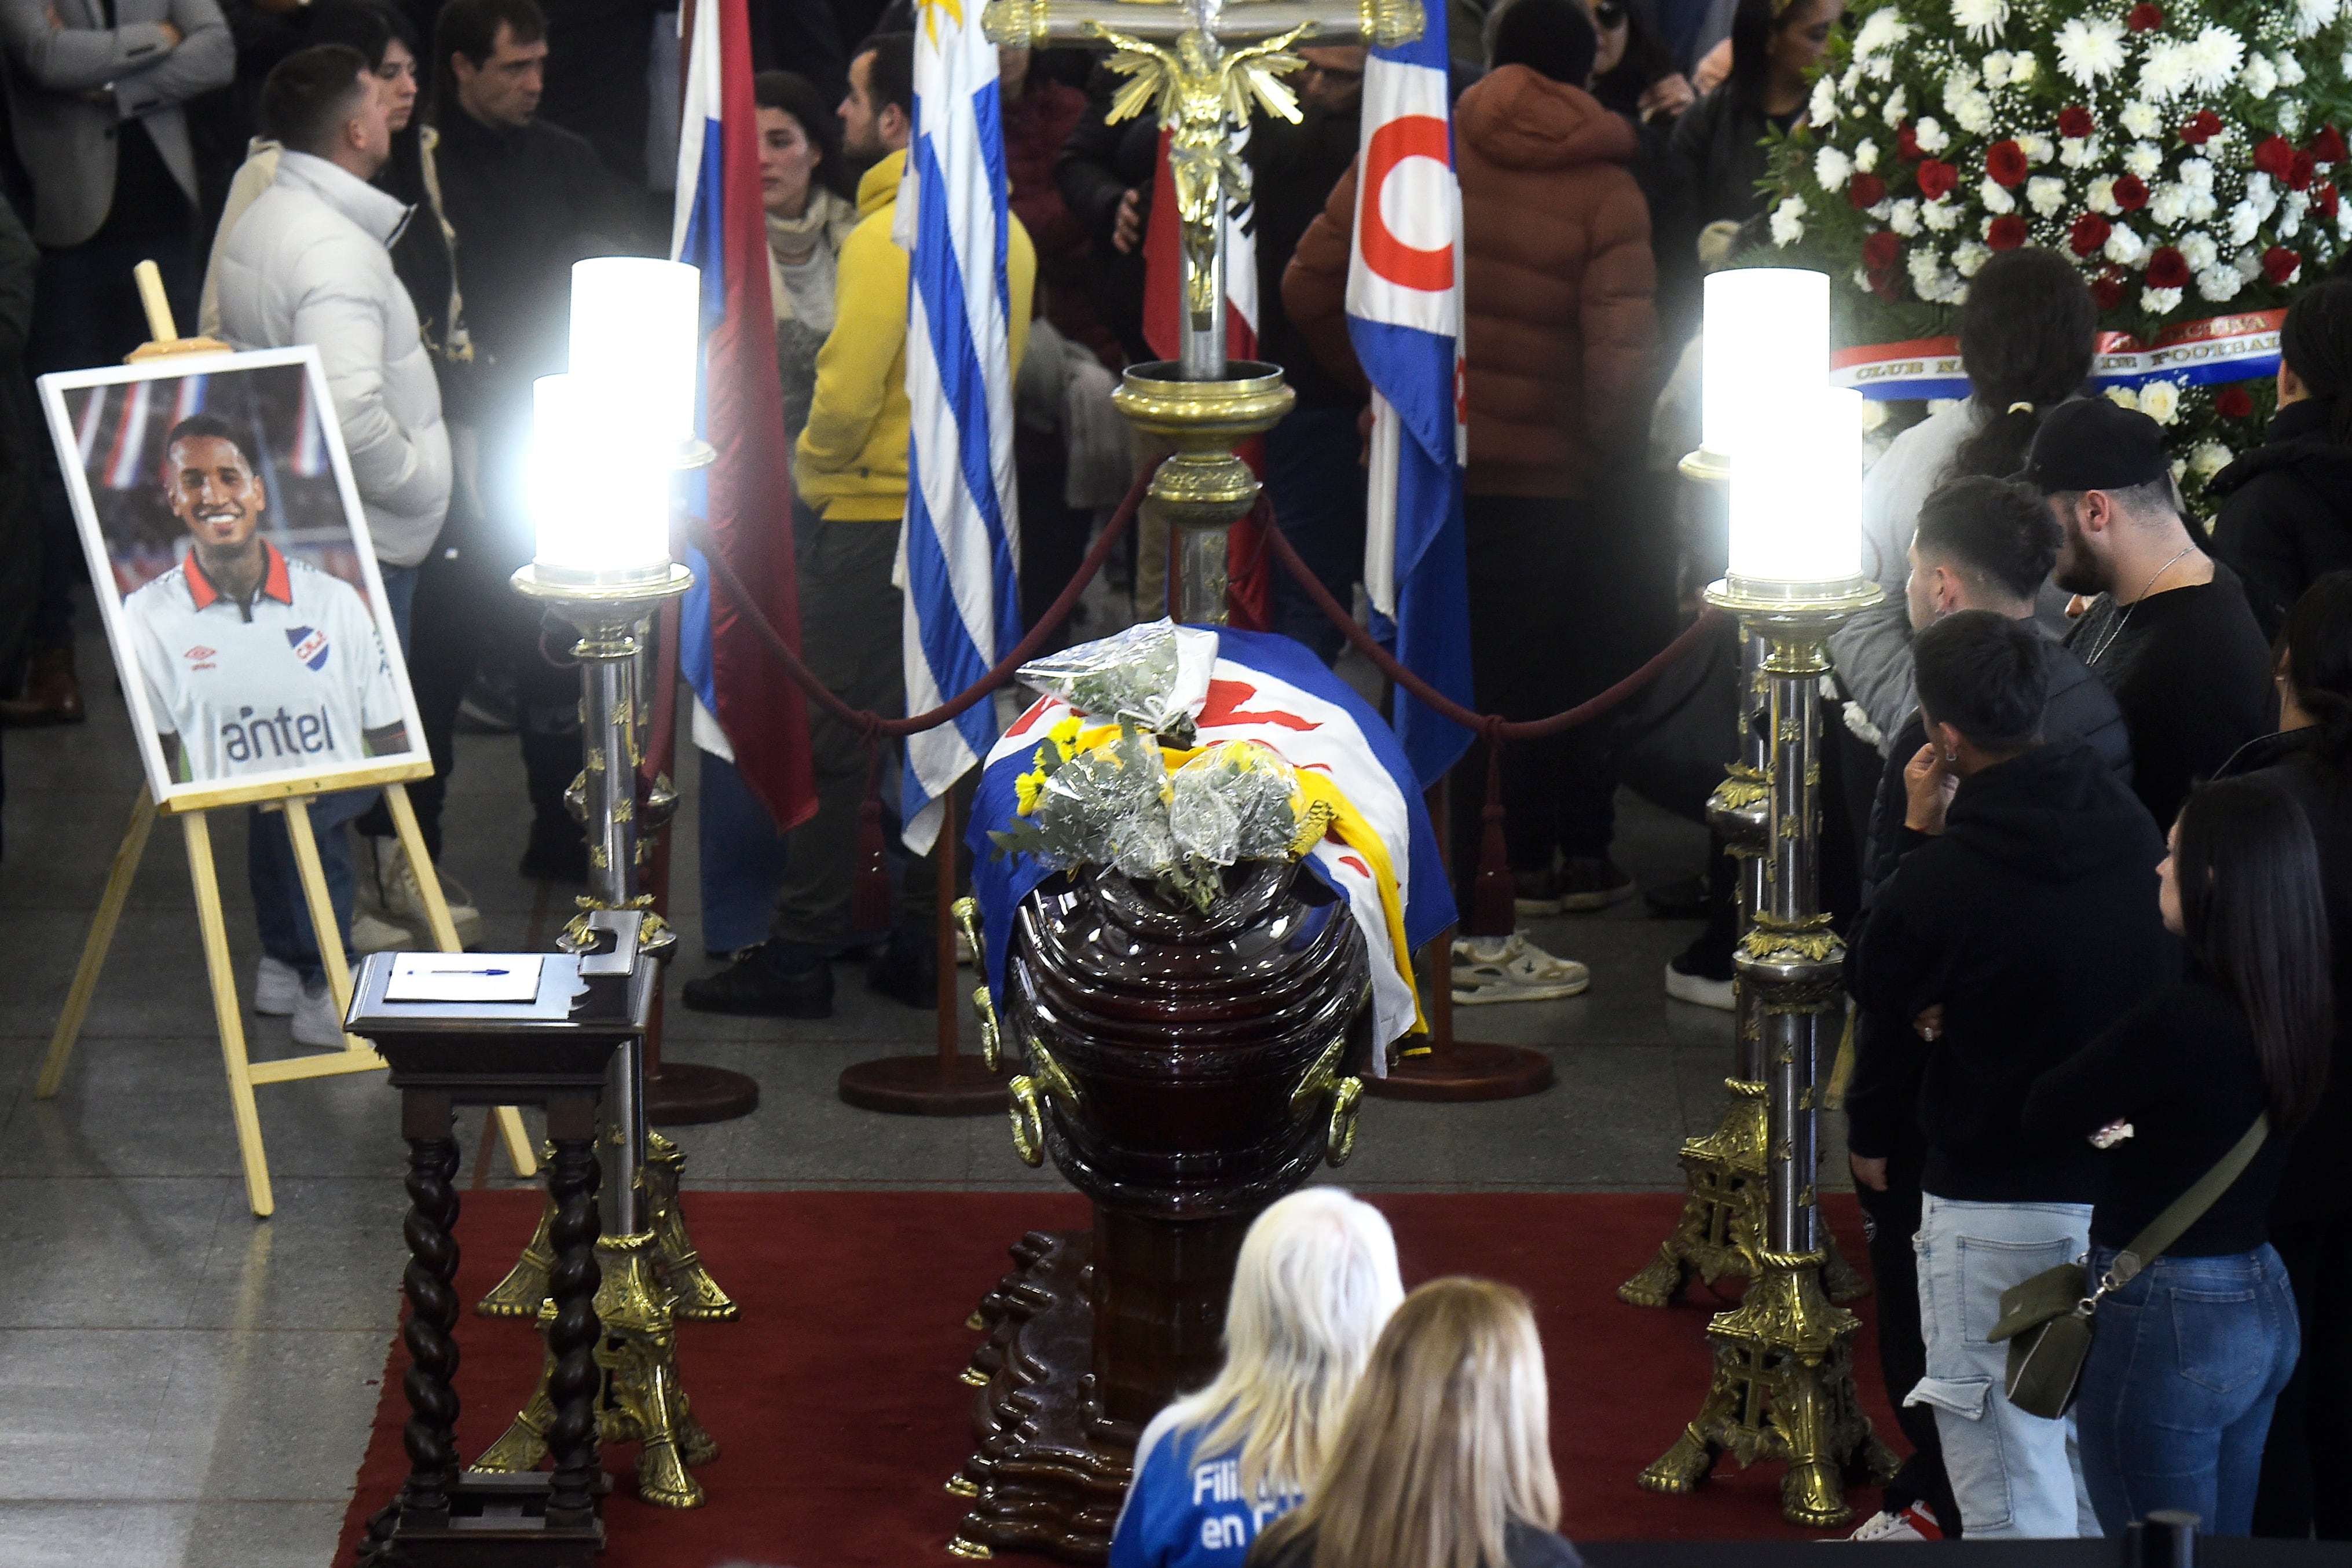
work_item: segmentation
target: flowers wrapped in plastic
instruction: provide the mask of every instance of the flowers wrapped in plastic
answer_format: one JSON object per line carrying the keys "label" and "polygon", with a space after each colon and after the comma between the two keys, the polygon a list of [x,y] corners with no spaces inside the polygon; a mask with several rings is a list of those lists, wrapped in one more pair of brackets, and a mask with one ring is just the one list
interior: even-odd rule
{"label": "flowers wrapped in plastic", "polygon": [[1118,634],[1026,663],[1019,672],[1023,681],[1066,702],[1083,713],[1107,721],[1128,722],[1176,746],[1189,746],[1193,734],[1190,710],[1205,689],[1206,670],[1187,670],[1176,628],[1166,619],[1135,626]]}

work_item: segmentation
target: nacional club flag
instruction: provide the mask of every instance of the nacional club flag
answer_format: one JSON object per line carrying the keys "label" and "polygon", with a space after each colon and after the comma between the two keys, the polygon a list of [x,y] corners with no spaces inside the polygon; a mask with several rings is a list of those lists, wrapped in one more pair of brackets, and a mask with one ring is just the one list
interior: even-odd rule
{"label": "nacional club flag", "polygon": [[[793,492],[769,280],[766,220],[761,196],[752,61],[745,0],[701,0],[693,9],[681,129],[673,257],[700,268],[704,352],[699,427],[718,458],[695,476],[688,509],[707,521],[709,536],[771,624],[796,648],[800,642],[791,501]],[[803,693],[774,663],[731,597],[712,582],[709,563],[691,546],[685,556],[697,580],[679,610],[679,667],[719,734],[696,718],[697,742],[730,755],[743,780],[782,829],[805,822],[816,811]]]}
{"label": "nacional club flag", "polygon": [[[1455,921],[1456,911],[1418,782],[1396,736],[1368,704],[1302,645],[1284,636],[1234,629],[1180,627],[1181,659],[1188,668],[1204,666],[1190,709],[1200,747],[1241,740],[1261,742],[1304,773],[1321,775],[1369,831],[1370,843],[1349,843],[1334,828],[1305,858],[1308,868],[1348,904],[1370,951],[1376,1044],[1382,1047],[1420,1027],[1410,956]],[[1071,708],[1051,697],[1039,700],[1007,731],[990,753],[978,790],[968,839],[973,850],[974,891],[985,921],[986,978],[1003,1012],[1005,964],[1016,907],[1050,872],[1034,855],[1000,853],[987,833],[1008,826],[1017,813],[1016,778],[1031,769],[1035,751]],[[1372,1071],[1385,1076],[1384,1058],[1376,1053]]]}
{"label": "nacional club flag", "polygon": [[[1351,342],[1373,390],[1365,583],[1372,605],[1395,620],[1399,659],[1441,692],[1467,707],[1472,696],[1462,470],[1467,453],[1463,397],[1461,198],[1453,160],[1444,7],[1430,5],[1423,35],[1411,45],[1372,49],[1366,63],[1354,228],[1345,300]],[[1395,695],[1398,734],[1423,785],[1433,785],[1464,752],[1472,737],[1400,689]]]}
{"label": "nacional club flag", "polygon": [[[1173,362],[1181,357],[1182,280],[1181,226],[1169,155],[1171,132],[1161,128],[1144,245],[1145,269],[1143,332],[1147,345],[1159,358]],[[1255,360],[1258,352],[1259,301],[1254,204],[1230,205],[1225,214],[1227,353],[1229,360]],[[1255,630],[1272,626],[1270,560],[1254,517],[1234,523],[1228,540],[1229,621]],[[1235,450],[1255,474],[1264,476],[1263,437],[1251,437]],[[1231,147],[1246,163],[1251,127],[1245,121],[1234,131]]]}
{"label": "nacional club flag", "polygon": [[[896,574],[904,599],[904,663],[908,712],[925,711],[979,680],[1021,637],[1008,264],[1009,211],[996,49],[982,30],[979,0],[922,0],[914,32],[915,121],[907,183],[898,206],[898,240],[911,255],[906,363],[911,421],[908,505]],[[931,847],[940,823],[940,797],[988,752],[997,736],[994,705],[983,700],[948,724],[908,737],[902,803],[905,843],[919,854]]]}

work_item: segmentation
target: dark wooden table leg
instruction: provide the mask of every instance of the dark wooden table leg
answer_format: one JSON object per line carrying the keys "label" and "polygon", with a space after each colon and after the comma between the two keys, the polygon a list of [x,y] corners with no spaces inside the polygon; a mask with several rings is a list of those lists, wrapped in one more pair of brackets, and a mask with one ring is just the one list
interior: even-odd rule
{"label": "dark wooden table leg", "polygon": [[398,1497],[373,1518],[359,1556],[362,1564],[383,1560],[396,1522],[446,1528],[459,1466],[454,1435],[460,1404],[453,1384],[459,1352],[451,1335],[460,1310],[453,1284],[460,1256],[453,1230],[460,1209],[454,1177],[459,1163],[459,1149],[453,1136],[453,1103],[447,1093],[411,1091],[403,1096],[403,1133],[412,1151],[405,1186],[412,1202],[403,1226],[410,1258],[403,1280],[409,1313],[403,1338],[411,1363],[402,1385],[412,1413],[403,1434],[412,1469]]}
{"label": "dark wooden table leg", "polygon": [[596,1401],[602,1377],[593,1355],[603,1331],[593,1306],[602,1274],[593,1250],[601,1228],[595,1199],[601,1175],[594,1151],[594,1101],[589,1098],[551,1101],[547,1122],[554,1153],[549,1178],[553,1212],[549,1234],[554,1258],[548,1279],[554,1313],[545,1333],[551,1363],[547,1391],[555,1413],[545,1437],[555,1465],[545,1515],[550,1526],[587,1526],[594,1521],[598,1468]]}

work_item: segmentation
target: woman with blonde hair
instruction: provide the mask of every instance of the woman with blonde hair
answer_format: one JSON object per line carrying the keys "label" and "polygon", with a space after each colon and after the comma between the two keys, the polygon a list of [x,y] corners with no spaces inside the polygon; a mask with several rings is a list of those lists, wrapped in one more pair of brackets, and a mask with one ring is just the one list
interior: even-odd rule
{"label": "woman with blonde hair", "polygon": [[1270,1205],[1252,1226],[1240,1248],[1225,1324],[1226,1361],[1209,1386],[1168,1406],[1147,1426],[1137,1448],[1132,1486],[1116,1527],[1109,1568],[1239,1568],[1258,1533],[1312,1492],[1322,1474],[1343,1412],[1379,1334],[1403,1296],[1392,1233],[1380,1211],[1336,1188],[1319,1186],[1294,1194]]}
{"label": "woman with blonde hair", "polygon": [[1549,1446],[1549,1399],[1542,1352],[1528,1300],[1516,1289],[1486,1280],[1450,1277],[1426,1283],[1409,1295],[1381,1334],[1315,1494],[1267,1531],[1248,1559],[1249,1568],[1576,1568],[1581,1560],[1556,1531],[1560,1501]]}

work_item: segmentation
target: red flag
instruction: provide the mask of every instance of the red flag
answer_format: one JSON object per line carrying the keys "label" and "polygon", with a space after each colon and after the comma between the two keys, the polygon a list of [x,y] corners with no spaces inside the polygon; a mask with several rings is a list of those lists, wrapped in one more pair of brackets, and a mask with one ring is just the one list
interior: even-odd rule
{"label": "red flag", "polygon": [[[705,432],[718,457],[707,472],[709,536],[769,622],[795,651],[800,647],[790,467],[770,288],[767,229],[761,186],[752,58],[745,0],[698,0],[717,9],[717,118],[711,120],[710,78],[689,61],[686,114],[703,116],[704,143],[689,200],[695,203],[682,258],[719,270],[723,310],[709,328],[705,344]],[[715,710],[744,781],[783,829],[806,822],[816,811],[804,693],[780,668],[723,584],[710,584],[709,641]],[[707,23],[689,29],[698,47],[714,37]],[[712,215],[717,233],[698,233]],[[706,274],[706,311],[713,292]]]}
{"label": "red flag", "polygon": [[[1162,129],[1145,239],[1144,337],[1154,353],[1170,362],[1180,358],[1181,277],[1181,226],[1169,158],[1170,132]],[[1228,547],[1228,623],[1242,630],[1271,629],[1272,562],[1255,518],[1244,518],[1232,526]],[[1227,354],[1233,361],[1256,358],[1256,262],[1253,224],[1244,222],[1229,237],[1227,262]],[[1254,436],[1236,449],[1254,473],[1264,476],[1263,440]]]}

